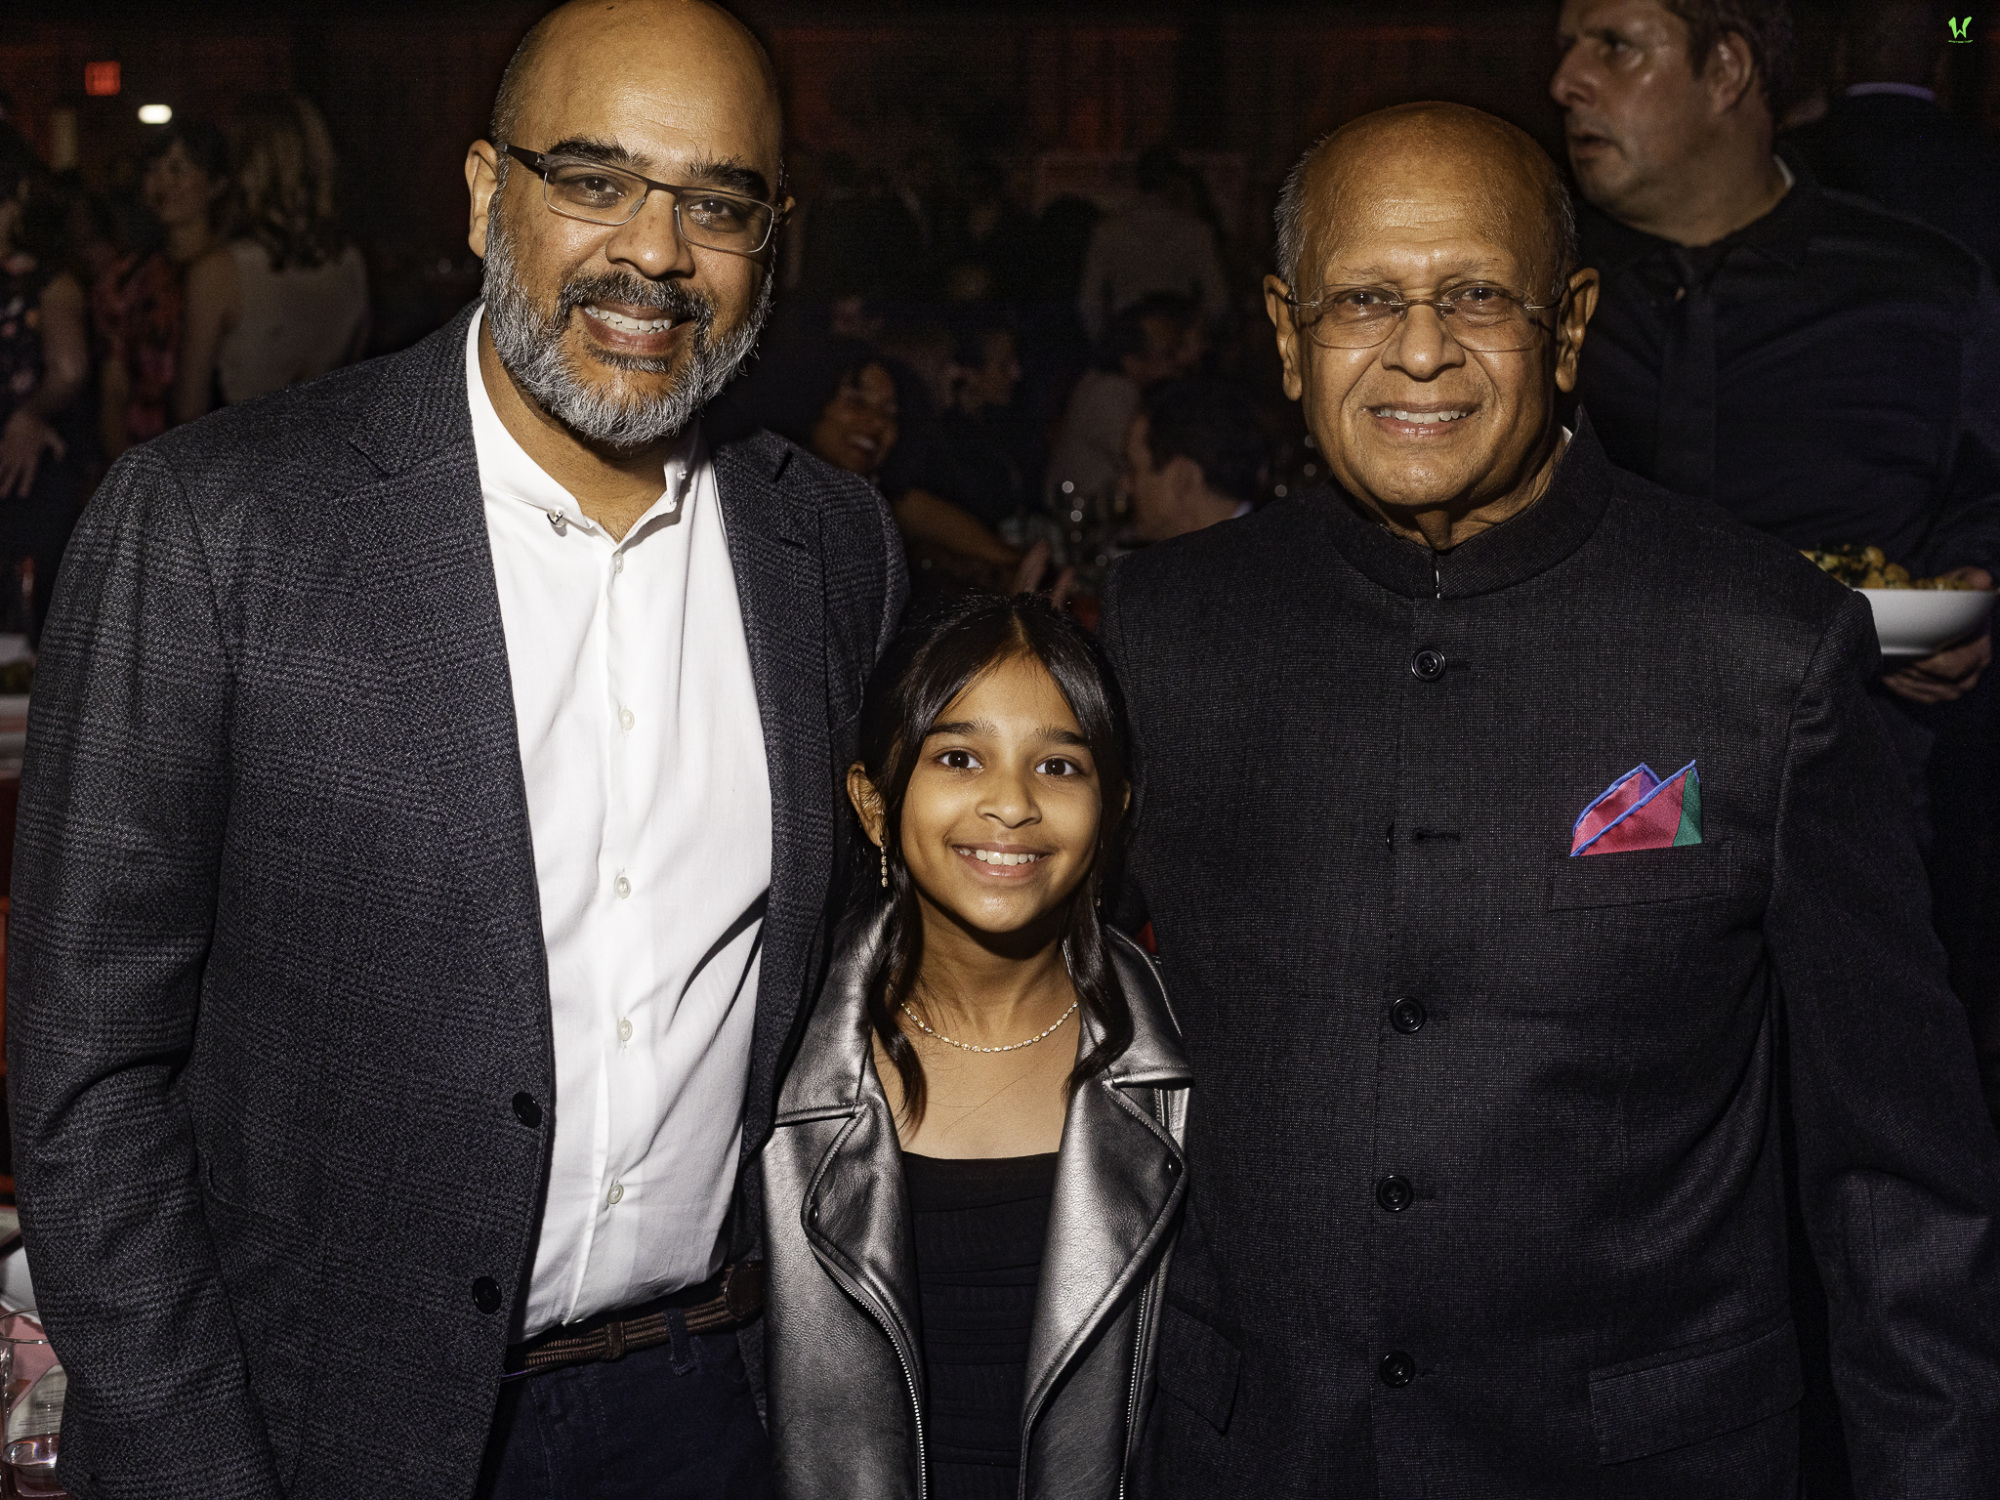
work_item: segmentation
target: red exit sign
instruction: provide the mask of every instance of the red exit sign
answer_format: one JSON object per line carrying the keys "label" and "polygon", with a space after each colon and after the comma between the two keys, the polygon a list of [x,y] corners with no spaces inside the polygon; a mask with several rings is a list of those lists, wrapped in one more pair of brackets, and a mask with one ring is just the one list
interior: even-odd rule
{"label": "red exit sign", "polygon": [[84,92],[88,97],[116,97],[121,91],[121,64],[117,61],[86,62],[84,69]]}

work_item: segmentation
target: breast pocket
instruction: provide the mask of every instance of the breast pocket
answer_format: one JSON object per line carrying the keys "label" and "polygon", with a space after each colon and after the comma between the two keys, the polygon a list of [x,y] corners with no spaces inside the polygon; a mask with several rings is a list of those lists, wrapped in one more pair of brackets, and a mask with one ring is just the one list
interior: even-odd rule
{"label": "breast pocket", "polygon": [[1745,874],[1732,859],[1728,840],[1679,847],[1570,857],[1560,861],[1550,880],[1547,904],[1549,911],[1701,900],[1729,894]]}

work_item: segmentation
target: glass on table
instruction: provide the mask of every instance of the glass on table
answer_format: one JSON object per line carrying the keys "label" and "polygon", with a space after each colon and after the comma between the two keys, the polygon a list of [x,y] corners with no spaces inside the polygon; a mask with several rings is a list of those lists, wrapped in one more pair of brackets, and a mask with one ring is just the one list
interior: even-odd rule
{"label": "glass on table", "polygon": [[0,1450],[12,1494],[37,1500],[55,1500],[66,1495],[54,1475],[67,1381],[65,1373],[38,1322],[22,1313],[0,1317],[0,1390],[4,1393],[4,1445]]}

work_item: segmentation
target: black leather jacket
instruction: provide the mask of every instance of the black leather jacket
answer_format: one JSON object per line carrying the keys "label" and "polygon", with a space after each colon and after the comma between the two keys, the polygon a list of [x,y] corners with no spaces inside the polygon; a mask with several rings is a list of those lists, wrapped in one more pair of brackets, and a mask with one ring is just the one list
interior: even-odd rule
{"label": "black leather jacket", "polygon": [[[779,1100],[775,1131],[761,1157],[768,1235],[767,1368],[778,1494],[785,1500],[924,1500],[924,1381],[907,1197],[896,1128],[872,1061],[863,982],[883,936],[883,918],[849,928]],[[1134,1013],[1135,1040],[1107,1071],[1074,1093],[1068,1105],[1030,1342],[1022,1423],[1022,1500],[1105,1500],[1120,1493],[1151,1396],[1159,1310],[1187,1175],[1182,1139],[1191,1074],[1166,997],[1148,957],[1125,937],[1112,936],[1113,966]]]}

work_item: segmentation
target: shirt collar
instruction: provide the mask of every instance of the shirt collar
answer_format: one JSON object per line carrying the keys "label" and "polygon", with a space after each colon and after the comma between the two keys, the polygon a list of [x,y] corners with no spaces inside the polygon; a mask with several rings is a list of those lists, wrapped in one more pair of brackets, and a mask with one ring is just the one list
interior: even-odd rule
{"label": "shirt collar", "polygon": [[1858,83],[1844,89],[1844,97],[1855,98],[1882,95],[1904,96],[1934,103],[1937,97],[1934,90],[1918,85],[1887,81]]}
{"label": "shirt collar", "polygon": [[[1716,243],[1719,247],[1748,249],[1795,269],[1806,255],[1816,212],[1823,194],[1808,168],[1781,157],[1773,157],[1788,187],[1784,195],[1767,214]],[[1590,238],[1597,253],[1591,258],[1607,278],[1653,256],[1669,257],[1680,248],[1674,242],[1630,227],[1595,208],[1584,209],[1591,222]]]}
{"label": "shirt collar", "polygon": [[[559,535],[572,526],[587,533],[602,533],[602,528],[585,516],[574,497],[533,460],[503,424],[487,390],[479,364],[478,341],[485,311],[482,306],[471,319],[466,345],[466,379],[476,455],[482,488],[487,494],[514,500],[545,513]],[[654,527],[662,517],[679,515],[692,490],[695,478],[707,457],[698,422],[692,424],[664,465],[662,495],[630,529],[622,542],[629,544]]]}
{"label": "shirt collar", "polygon": [[1591,428],[1587,415],[1579,410],[1574,432],[1559,458],[1548,489],[1538,501],[1505,522],[1443,553],[1397,536],[1363,513],[1343,491],[1328,485],[1311,498],[1331,531],[1333,544],[1353,567],[1389,591],[1410,598],[1463,598],[1492,592],[1522,583],[1565,560],[1594,533],[1608,504],[1613,470]]}

